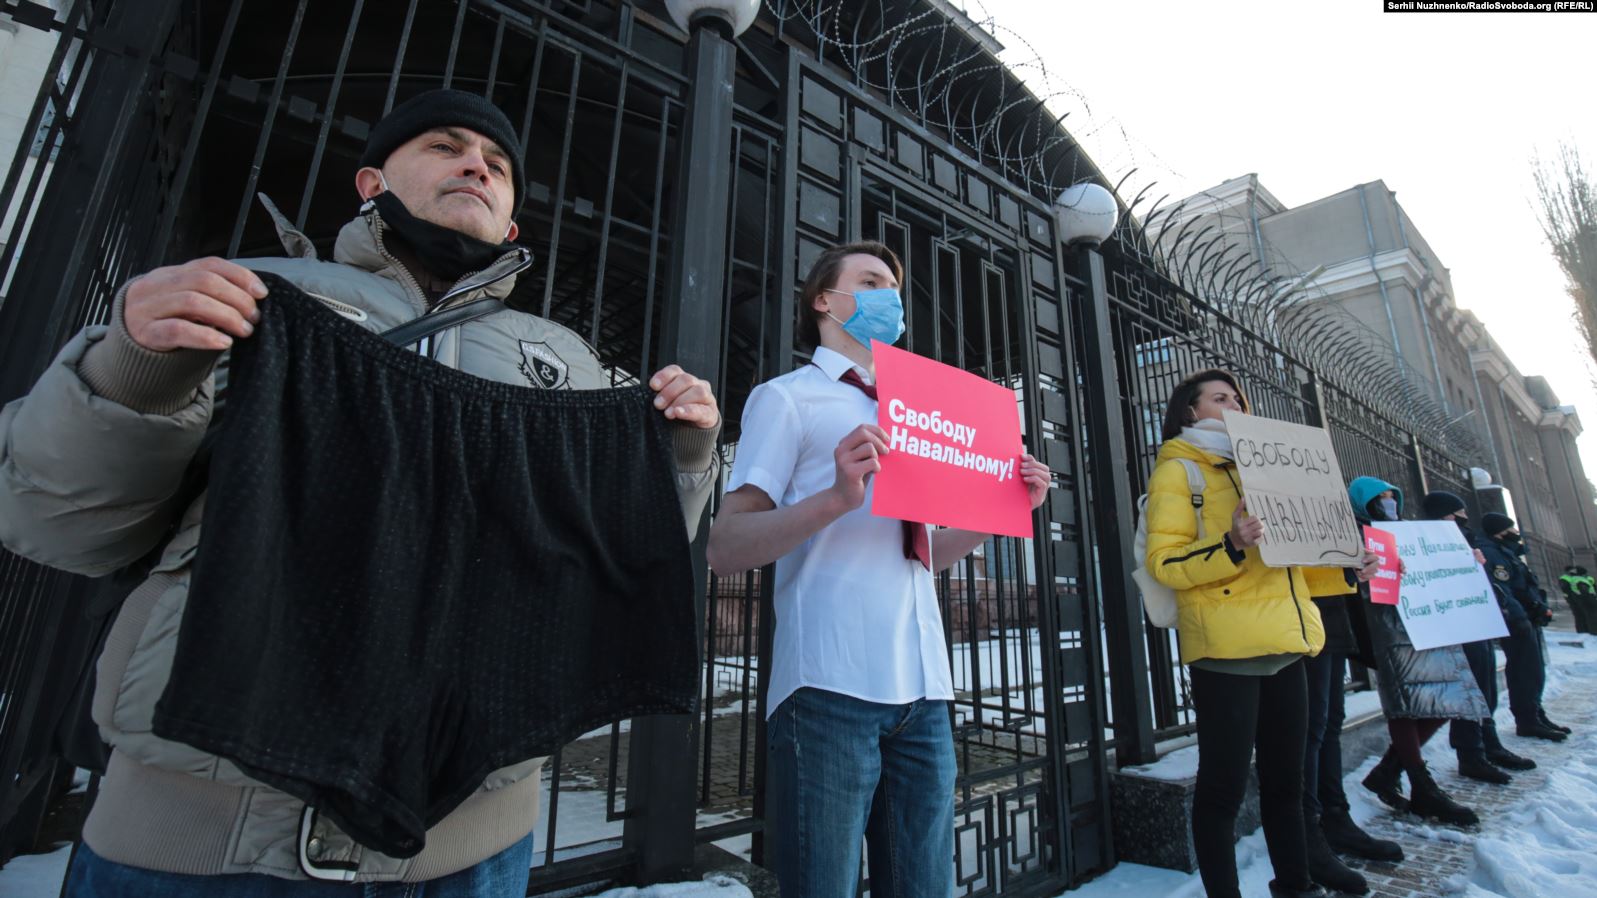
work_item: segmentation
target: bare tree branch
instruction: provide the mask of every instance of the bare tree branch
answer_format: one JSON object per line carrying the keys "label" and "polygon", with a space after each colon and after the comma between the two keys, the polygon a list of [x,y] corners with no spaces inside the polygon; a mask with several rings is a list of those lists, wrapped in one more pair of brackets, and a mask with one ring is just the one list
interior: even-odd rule
{"label": "bare tree branch", "polygon": [[1533,171],[1540,222],[1554,256],[1566,276],[1568,292],[1573,302],[1573,319],[1586,345],[1590,358],[1597,365],[1597,192],[1575,145],[1560,142],[1557,160],[1533,160]]}

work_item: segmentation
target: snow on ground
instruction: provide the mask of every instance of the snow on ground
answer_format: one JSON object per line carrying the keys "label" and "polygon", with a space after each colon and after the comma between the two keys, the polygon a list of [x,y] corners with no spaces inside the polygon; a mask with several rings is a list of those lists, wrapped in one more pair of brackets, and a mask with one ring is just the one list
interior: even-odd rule
{"label": "snow on ground", "polygon": [[[57,895],[60,890],[71,849],[70,844],[65,844],[49,854],[17,856],[0,873],[0,898],[43,898]],[[599,893],[593,898],[753,898],[745,883],[725,874],[709,874],[700,882],[664,884],[641,888],[633,887],[619,888]]]}
{"label": "snow on ground", "polygon": [[1379,695],[1375,689],[1346,693],[1344,709],[1345,720],[1350,724],[1358,722],[1365,718],[1381,714],[1381,709]]}
{"label": "snow on ground", "polygon": [[16,856],[0,870],[0,895],[4,898],[36,898],[59,895],[71,851],[71,844],[63,844],[55,850],[46,854]]}
{"label": "snow on ground", "polygon": [[[1597,898],[1597,856],[1592,847],[1597,838],[1597,734],[1589,721],[1570,737],[1569,761],[1551,770],[1545,788],[1529,801],[1511,811],[1500,825],[1489,825],[1475,843],[1476,868],[1466,885],[1465,898],[1557,896],[1561,898]],[[1559,645],[1559,634],[1550,634],[1549,694],[1562,689],[1571,677],[1597,678],[1597,641],[1588,636],[1582,649]],[[1506,711],[1499,711],[1498,720],[1501,728]]]}
{"label": "snow on ground", "polygon": [[[1467,833],[1448,827],[1423,824],[1411,816],[1394,817],[1360,783],[1378,759],[1371,757],[1345,775],[1344,784],[1354,819],[1364,825],[1379,815],[1386,830],[1396,830],[1404,843],[1424,840],[1473,845],[1473,865],[1448,881],[1448,898],[1597,898],[1597,730],[1591,718],[1577,722],[1570,713],[1576,731],[1567,742],[1569,761],[1549,770],[1546,787],[1513,809],[1487,816],[1479,833]],[[1199,876],[1134,864],[1120,864],[1104,875],[1059,898],[1120,898],[1124,896],[1162,896],[1166,898],[1200,898],[1204,894]],[[1561,644],[1574,639],[1570,633],[1548,632],[1549,660],[1545,699],[1554,706],[1553,719],[1561,719],[1554,700],[1573,679],[1597,680],[1597,639],[1586,636],[1579,647]],[[1255,831],[1237,843],[1240,886],[1246,898],[1266,898],[1271,871],[1261,832]],[[1427,744],[1424,756],[1433,769],[1451,769],[1454,760],[1445,729]],[[1146,767],[1164,778],[1195,768],[1195,747],[1190,758],[1173,759],[1166,770],[1156,770],[1164,761]],[[1500,730],[1511,733],[1514,727],[1504,691],[1496,719]],[[1356,718],[1352,700],[1361,694],[1350,695],[1348,718]]]}
{"label": "snow on ground", "polygon": [[599,893],[595,898],[752,898],[752,894],[743,882],[723,874],[709,874],[700,882],[689,882],[657,885],[645,887],[625,887]]}
{"label": "snow on ground", "polygon": [[1150,764],[1121,768],[1126,772],[1153,779],[1165,781],[1176,781],[1195,777],[1197,772],[1197,746],[1194,745],[1168,752],[1156,761]]}
{"label": "snow on ground", "polygon": [[[1372,757],[1348,773],[1344,782],[1355,819],[1365,823],[1378,816],[1405,841],[1424,840],[1472,844],[1473,864],[1448,883],[1449,898],[1597,898],[1597,725],[1581,720],[1569,743],[1568,761],[1548,771],[1547,786],[1519,806],[1489,816],[1479,834],[1421,824],[1409,817],[1393,818],[1359,783],[1376,760]],[[1201,898],[1203,891],[1197,875],[1123,863],[1101,877],[1067,894],[1068,898],[1125,898],[1132,895]],[[604,821],[604,793],[561,790],[559,814],[561,828],[557,859],[612,846],[620,834],[620,821]],[[0,898],[32,898],[57,894],[71,849],[64,845],[49,854],[17,856],[0,871]],[[1579,647],[1562,644],[1571,634],[1551,632],[1547,697],[1551,701],[1573,681],[1597,679],[1597,640],[1587,636]],[[603,892],[605,898],[743,898],[750,894],[743,884],[721,875],[699,882]],[[1265,897],[1271,873],[1261,833],[1255,832],[1238,843],[1239,874],[1244,896]],[[1195,749],[1173,752],[1174,758],[1149,767],[1166,776],[1195,771]],[[1427,745],[1426,760],[1439,769],[1450,768],[1453,756],[1443,731]],[[1374,709],[1374,693],[1349,695],[1349,718]],[[1497,716],[1500,730],[1513,731],[1505,696]],[[748,836],[723,841],[731,851],[747,856]],[[539,832],[546,832],[548,797],[545,793]],[[545,863],[542,841],[534,864]]]}

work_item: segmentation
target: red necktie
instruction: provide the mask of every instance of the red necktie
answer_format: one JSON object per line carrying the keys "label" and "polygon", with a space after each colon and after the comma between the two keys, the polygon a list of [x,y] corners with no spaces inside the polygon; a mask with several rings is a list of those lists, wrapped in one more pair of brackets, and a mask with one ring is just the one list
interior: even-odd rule
{"label": "red necktie", "polygon": [[[903,520],[903,545],[904,557],[908,559],[918,559],[929,571],[931,555],[927,528],[922,524]],[[841,376],[841,381],[857,388],[873,401],[877,399],[877,390],[875,386],[865,383],[856,370],[851,368]]]}

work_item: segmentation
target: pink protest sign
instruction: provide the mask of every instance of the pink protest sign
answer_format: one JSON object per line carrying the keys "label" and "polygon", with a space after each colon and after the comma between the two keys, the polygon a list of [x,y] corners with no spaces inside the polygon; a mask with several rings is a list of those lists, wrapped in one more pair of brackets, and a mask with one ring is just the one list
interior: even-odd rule
{"label": "pink protest sign", "polygon": [[1368,550],[1380,557],[1378,572],[1369,582],[1371,603],[1398,605],[1400,587],[1399,560],[1395,533],[1367,526],[1363,530],[1365,544]]}
{"label": "pink protest sign", "polygon": [[874,480],[872,510],[875,515],[1024,538],[1033,536],[1033,520],[1027,490],[1018,470],[1023,451],[1015,391],[969,373],[873,340],[879,408],[878,423],[889,437],[889,449]]}

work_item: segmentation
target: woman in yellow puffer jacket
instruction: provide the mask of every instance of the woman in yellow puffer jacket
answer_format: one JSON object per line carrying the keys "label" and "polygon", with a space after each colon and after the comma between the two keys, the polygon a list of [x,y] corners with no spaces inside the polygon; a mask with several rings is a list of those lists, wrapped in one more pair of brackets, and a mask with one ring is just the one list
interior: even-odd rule
{"label": "woman in yellow puffer jacket", "polygon": [[[1267,568],[1257,552],[1264,524],[1247,513],[1223,417],[1227,410],[1246,414],[1249,406],[1233,374],[1212,368],[1190,376],[1175,388],[1165,414],[1162,445],[1148,488],[1146,569],[1177,593],[1181,661],[1191,666],[1192,697],[1197,713],[1199,765],[1193,811],[1193,836],[1201,875],[1209,898],[1240,898],[1233,846],[1234,823],[1245,793],[1250,758],[1257,748],[1261,809],[1267,846],[1276,878],[1269,885],[1272,898],[1309,898],[1326,894],[1310,877],[1302,809],[1302,772],[1307,726],[1307,692],[1303,658],[1319,653],[1326,635],[1311,596],[1348,593],[1354,589],[1340,569]],[[1196,463],[1206,483],[1200,506],[1192,495],[1181,458]],[[1195,514],[1202,514],[1206,539],[1198,540]],[[1374,558],[1368,557],[1361,578],[1374,571]]]}

